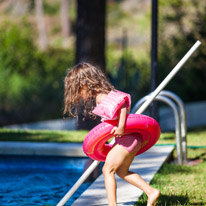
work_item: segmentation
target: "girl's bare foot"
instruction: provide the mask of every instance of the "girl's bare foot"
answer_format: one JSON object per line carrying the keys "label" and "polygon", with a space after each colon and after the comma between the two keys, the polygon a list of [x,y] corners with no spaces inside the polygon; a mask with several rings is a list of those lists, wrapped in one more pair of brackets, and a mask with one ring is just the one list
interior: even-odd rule
{"label": "girl's bare foot", "polygon": [[158,199],[160,195],[160,191],[156,189],[154,189],[154,190],[148,198],[147,205],[148,206],[154,206],[156,204],[157,200]]}

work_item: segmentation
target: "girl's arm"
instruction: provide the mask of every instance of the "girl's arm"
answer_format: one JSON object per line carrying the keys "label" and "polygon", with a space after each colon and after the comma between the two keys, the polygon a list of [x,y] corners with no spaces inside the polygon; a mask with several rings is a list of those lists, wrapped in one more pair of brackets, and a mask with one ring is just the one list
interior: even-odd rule
{"label": "girl's arm", "polygon": [[121,109],[120,108],[119,119],[118,126],[113,128],[111,132],[112,135],[113,133],[115,137],[121,137],[124,133],[124,128],[127,114],[127,110],[126,105],[125,103]]}

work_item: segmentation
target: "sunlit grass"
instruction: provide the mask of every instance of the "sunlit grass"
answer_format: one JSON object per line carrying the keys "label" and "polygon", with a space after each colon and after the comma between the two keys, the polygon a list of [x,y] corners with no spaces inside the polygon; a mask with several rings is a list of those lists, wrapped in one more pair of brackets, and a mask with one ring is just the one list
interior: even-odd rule
{"label": "sunlit grass", "polygon": [[[193,160],[198,160],[202,162],[194,166],[169,164],[167,162],[157,174],[156,174],[151,182],[152,186],[159,189],[161,191],[161,195],[158,201],[157,205],[161,206],[180,205],[206,205],[206,197],[205,193],[206,183],[206,153],[205,149],[188,149],[188,159],[190,159],[190,163]],[[146,205],[147,199],[146,195],[144,194],[138,201],[135,205],[136,206]]]}
{"label": "sunlit grass", "polygon": [[[190,146],[201,146],[199,147],[205,146],[206,148],[206,128],[197,128],[199,129],[195,129],[191,131],[188,131],[187,134],[187,145]],[[158,144],[176,144],[176,138],[175,133],[169,132],[171,133],[162,133],[157,143]]]}

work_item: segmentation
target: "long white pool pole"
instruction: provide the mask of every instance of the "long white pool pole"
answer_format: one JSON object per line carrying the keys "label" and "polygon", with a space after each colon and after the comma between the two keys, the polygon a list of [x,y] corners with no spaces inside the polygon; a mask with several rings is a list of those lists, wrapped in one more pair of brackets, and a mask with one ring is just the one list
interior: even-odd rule
{"label": "long white pool pole", "polygon": [[[148,99],[142,105],[137,111],[136,114],[140,114],[144,112],[146,109],[151,103],[155,98],[164,88],[175,75],[189,58],[200,45],[202,43],[198,40],[193,46],[185,55],[180,61],[168,75],[156,89],[152,93]],[[95,160],[90,166],[83,174],[79,179],[73,186],[66,194],[57,205],[58,206],[63,206],[68,200],[72,195],[80,186],[87,178],[92,172],[99,164],[100,162]],[[110,142],[113,143],[114,143],[114,141]]]}
{"label": "long white pool pole", "polygon": [[66,194],[57,205],[58,206],[63,206],[73,194],[81,185],[94,170],[98,165],[99,165],[100,161],[97,161],[95,160],[82,175],[78,180],[73,186]]}

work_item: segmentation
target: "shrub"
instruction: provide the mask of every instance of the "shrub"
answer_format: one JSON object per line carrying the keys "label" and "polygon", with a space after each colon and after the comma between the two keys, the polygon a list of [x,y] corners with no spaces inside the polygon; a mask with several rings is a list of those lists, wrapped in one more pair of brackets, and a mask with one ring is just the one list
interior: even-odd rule
{"label": "shrub", "polygon": [[1,34],[0,39],[0,100],[1,98],[0,107],[0,125],[23,122],[28,122],[37,120],[61,117],[61,111],[63,104],[63,80],[66,68],[71,66],[73,63],[73,51],[58,49],[49,49],[44,53],[38,50],[34,44],[31,26],[24,21],[22,23],[17,25],[6,21],[0,29]]}
{"label": "shrub", "polygon": [[204,87],[206,80],[206,74],[205,70],[206,64],[206,50],[205,46],[206,26],[205,22],[206,18],[206,5],[205,1],[196,1],[198,0],[190,1],[182,1],[178,0],[174,1],[170,0],[165,3],[167,1],[161,1],[162,5],[160,14],[161,14],[160,42],[159,51],[160,49],[159,58],[160,56],[158,72],[159,80],[163,79],[180,60],[198,39],[202,41],[202,45],[198,49],[192,56],[184,66],[184,67],[178,74],[171,82],[166,88],[176,93],[185,101],[200,101],[206,99],[205,87]]}

